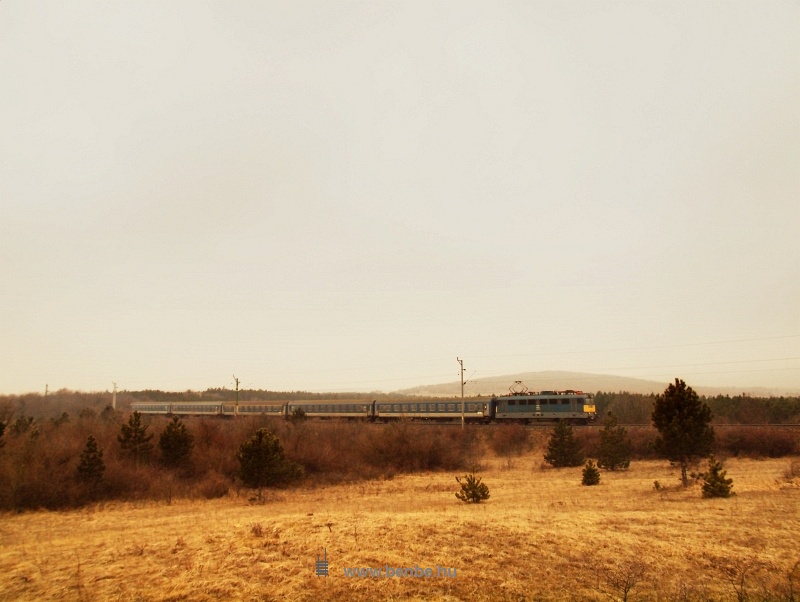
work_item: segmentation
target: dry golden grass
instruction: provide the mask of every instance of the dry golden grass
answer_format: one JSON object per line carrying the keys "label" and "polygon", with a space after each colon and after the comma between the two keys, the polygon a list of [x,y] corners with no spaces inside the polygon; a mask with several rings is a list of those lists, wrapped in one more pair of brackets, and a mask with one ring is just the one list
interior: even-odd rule
{"label": "dry golden grass", "polygon": [[[456,475],[443,473],[403,476],[388,480],[271,493],[264,504],[250,502],[245,492],[221,500],[198,502],[108,504],[78,511],[7,514],[0,519],[0,600],[99,600],[142,601],[193,600],[580,600],[623,599],[627,583],[634,582],[629,599],[651,600],[734,599],[741,582],[754,599],[775,599],[789,587],[788,574],[800,557],[800,478],[791,479],[791,459],[764,460],[732,459],[725,464],[737,495],[731,499],[703,500],[698,484],[686,490],[677,489],[678,471],[664,462],[635,462],[627,473],[603,473],[599,487],[581,487],[581,469],[541,469],[541,451],[519,459],[487,459],[481,475],[490,488],[491,499],[480,505],[466,505],[455,499]],[[386,567],[456,568],[456,577],[414,578],[345,578],[344,567]],[[315,576],[315,560],[326,548],[331,576]],[[655,479],[668,486],[666,490],[654,491]],[[794,573],[794,588],[800,590],[800,574]]]}

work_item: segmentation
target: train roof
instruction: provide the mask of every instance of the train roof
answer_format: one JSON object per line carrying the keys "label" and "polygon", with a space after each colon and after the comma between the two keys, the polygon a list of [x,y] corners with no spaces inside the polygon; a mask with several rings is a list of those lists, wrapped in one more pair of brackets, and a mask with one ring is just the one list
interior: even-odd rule
{"label": "train roof", "polygon": [[501,398],[522,397],[551,396],[581,396],[592,397],[592,393],[585,393],[580,390],[546,390],[535,392],[528,389],[521,380],[516,380],[509,388],[509,393],[500,396],[492,395],[493,399]]}

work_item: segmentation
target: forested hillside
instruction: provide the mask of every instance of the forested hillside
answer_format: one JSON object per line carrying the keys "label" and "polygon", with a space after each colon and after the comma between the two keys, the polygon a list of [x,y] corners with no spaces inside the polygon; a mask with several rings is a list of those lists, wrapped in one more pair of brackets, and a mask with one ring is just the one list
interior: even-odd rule
{"label": "forested hillside", "polygon": [[[778,397],[726,396],[699,396],[712,410],[714,422],[720,424],[800,424],[800,396]],[[615,393],[601,393],[596,394],[595,398],[598,416],[603,416],[609,411],[613,412],[622,424],[650,424],[653,405],[657,395],[651,394],[647,395],[623,392]]]}

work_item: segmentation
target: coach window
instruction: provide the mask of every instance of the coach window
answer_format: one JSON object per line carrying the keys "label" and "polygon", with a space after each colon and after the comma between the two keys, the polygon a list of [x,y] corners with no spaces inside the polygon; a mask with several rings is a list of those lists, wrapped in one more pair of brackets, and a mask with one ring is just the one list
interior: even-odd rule
{"label": "coach window", "polygon": [[514,400],[509,400],[508,403],[509,406],[513,406],[516,405],[516,401]]}

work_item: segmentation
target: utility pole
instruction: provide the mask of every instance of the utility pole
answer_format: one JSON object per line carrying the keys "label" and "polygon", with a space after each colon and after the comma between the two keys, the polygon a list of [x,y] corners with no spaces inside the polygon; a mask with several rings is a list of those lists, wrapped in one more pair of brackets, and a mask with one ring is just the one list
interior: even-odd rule
{"label": "utility pole", "polygon": [[114,382],[112,382],[113,386],[112,403],[112,409],[116,410],[117,409],[116,402],[117,388],[117,384]]}
{"label": "utility pole", "polygon": [[464,390],[464,383],[465,385],[464,376],[464,371],[463,360],[457,357],[457,361],[460,365],[460,372],[461,394],[461,425],[463,430],[465,427],[465,413]]}
{"label": "utility pole", "polygon": [[44,396],[46,398],[48,394],[48,389],[49,385],[47,384],[46,384]]}
{"label": "utility pole", "polygon": [[239,380],[234,374],[233,377],[235,380],[236,389],[235,404],[234,416],[238,416],[239,400]]}

